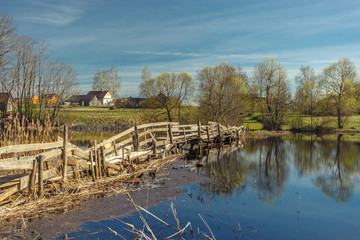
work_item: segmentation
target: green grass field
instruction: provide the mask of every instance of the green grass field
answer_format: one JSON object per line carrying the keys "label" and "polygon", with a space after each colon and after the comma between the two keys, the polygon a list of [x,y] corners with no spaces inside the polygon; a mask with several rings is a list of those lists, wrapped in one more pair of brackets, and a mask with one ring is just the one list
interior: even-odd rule
{"label": "green grass field", "polygon": [[[77,107],[61,109],[57,118],[60,123],[74,124],[97,125],[135,124],[135,122],[139,124],[160,121],[168,121],[164,109],[136,108],[123,108],[111,110],[108,106],[99,106],[97,107]],[[311,120],[310,116],[288,113],[285,118],[285,123],[282,128],[284,130],[288,130],[292,128],[292,126],[303,127],[310,126]],[[245,128],[248,124],[251,130],[256,131],[262,131],[263,126],[261,122],[261,113],[255,113],[255,114],[244,117],[242,121]],[[336,117],[328,117],[317,116],[312,118],[312,127],[321,126],[325,128],[336,129],[337,127]],[[181,112],[182,116],[187,122],[194,123],[196,122],[199,115],[197,107],[184,107]],[[343,130],[352,131],[360,130],[360,115],[349,116]],[[176,112],[174,110],[174,117],[173,121],[178,121]],[[201,118],[202,122],[205,120]]]}
{"label": "green grass field", "polygon": [[74,124],[99,125],[104,125],[127,124],[132,124],[136,122],[139,123],[144,123],[144,114],[150,114],[155,110],[149,109],[120,109],[110,110],[109,107],[72,107],[74,108],[61,109],[59,113],[57,118],[61,123]]}
{"label": "green grass field", "polygon": [[[285,118],[285,123],[282,128],[284,130],[288,130],[292,128],[292,126],[303,127],[310,127],[312,121],[312,126],[312,127],[321,126],[325,128],[333,129],[337,129],[337,118],[328,116],[324,117],[325,116],[316,116],[312,118],[312,120],[310,116],[288,113]],[[253,114],[253,115],[245,117],[242,124],[246,127],[248,123],[250,129],[256,131],[261,131],[263,127],[260,114]],[[349,116],[345,123],[343,130],[360,130],[360,115]]]}

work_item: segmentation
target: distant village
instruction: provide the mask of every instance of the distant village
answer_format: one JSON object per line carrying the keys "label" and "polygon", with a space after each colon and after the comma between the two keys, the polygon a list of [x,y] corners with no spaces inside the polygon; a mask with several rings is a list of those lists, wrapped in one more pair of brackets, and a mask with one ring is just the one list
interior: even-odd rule
{"label": "distant village", "polygon": [[[146,102],[147,102],[145,98],[135,98],[131,97],[125,98],[114,99],[109,91],[90,91],[85,95],[73,95],[68,99],[64,100],[60,99],[57,94],[44,94],[41,99],[41,101],[38,96],[34,96],[31,100],[33,104],[38,104],[41,102],[43,104],[50,105],[61,102],[61,107],[64,108],[74,107],[81,106],[108,106],[113,105],[120,108],[141,108],[146,107]],[[0,93],[0,111],[3,115],[4,113],[13,111],[16,105],[16,99],[12,97],[10,93],[6,93],[2,92],[4,93]]]}

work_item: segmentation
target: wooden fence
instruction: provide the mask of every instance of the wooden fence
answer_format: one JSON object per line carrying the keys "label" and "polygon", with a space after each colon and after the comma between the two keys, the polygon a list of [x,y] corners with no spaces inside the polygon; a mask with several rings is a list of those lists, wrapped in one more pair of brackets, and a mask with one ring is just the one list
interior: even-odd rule
{"label": "wooden fence", "polygon": [[30,144],[6,146],[0,148],[0,172],[2,173],[0,177],[0,205],[7,203],[9,198],[16,193],[23,190],[25,194],[34,195],[36,190],[38,196],[43,196],[43,185],[46,180],[66,180],[69,174],[76,180],[82,177],[91,177],[93,181],[105,177],[118,174],[134,162],[149,161],[160,157],[163,158],[175,151],[185,144],[191,142],[199,143],[204,142],[220,142],[226,139],[240,139],[245,133],[243,127],[226,127],[214,122],[209,122],[208,125],[201,125],[201,123],[189,125],[180,125],[175,122],[162,122],[139,125],[132,127],[108,139],[98,143],[94,141],[93,147],[84,150],[72,144],[68,140],[68,128],[64,125],[63,138],[59,138],[56,142],[48,143]]}

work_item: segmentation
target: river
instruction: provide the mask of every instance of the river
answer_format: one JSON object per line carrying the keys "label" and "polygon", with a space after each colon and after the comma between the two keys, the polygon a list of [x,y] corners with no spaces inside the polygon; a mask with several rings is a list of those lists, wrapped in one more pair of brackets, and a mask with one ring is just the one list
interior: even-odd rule
{"label": "river", "polygon": [[[190,223],[181,236],[186,239],[205,239],[205,235],[219,239],[358,239],[360,235],[360,193],[359,189],[360,177],[360,136],[340,135],[315,136],[299,134],[265,139],[248,139],[242,148],[235,146],[217,149],[213,149],[200,160],[202,167],[192,169],[199,174],[208,177],[211,181],[182,186],[183,192],[176,200],[165,201],[147,210],[167,223],[170,227],[144,212],[142,213],[154,235],[159,239],[163,239],[177,232],[178,227],[171,207],[173,203],[181,229]],[[135,236],[124,222],[133,224],[136,229],[144,230],[145,234],[151,237],[151,233],[145,228],[138,213],[134,212],[131,216],[88,223],[80,226],[79,230],[66,235],[68,239],[130,239]],[[177,235],[171,239],[180,239]]]}

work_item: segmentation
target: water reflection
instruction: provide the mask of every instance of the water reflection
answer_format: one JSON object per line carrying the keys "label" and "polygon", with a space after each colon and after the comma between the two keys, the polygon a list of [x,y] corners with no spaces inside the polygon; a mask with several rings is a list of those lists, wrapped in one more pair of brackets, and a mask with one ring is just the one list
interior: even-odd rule
{"label": "water reflection", "polygon": [[[309,135],[294,135],[288,139],[272,138],[257,140],[249,140],[242,150],[234,147],[213,149],[201,160],[206,164],[198,171],[214,180],[209,184],[202,184],[202,187],[211,194],[222,195],[230,195],[235,191],[240,193],[248,187],[252,187],[256,191],[257,197],[267,204],[272,205],[277,198],[285,191],[286,185],[290,177],[309,178],[312,184],[328,197],[334,199],[337,203],[344,204],[351,199],[355,191],[355,187],[359,182],[360,150],[360,146],[359,142],[349,141],[345,140],[343,135],[320,137]],[[289,171],[292,167],[295,171]]]}

